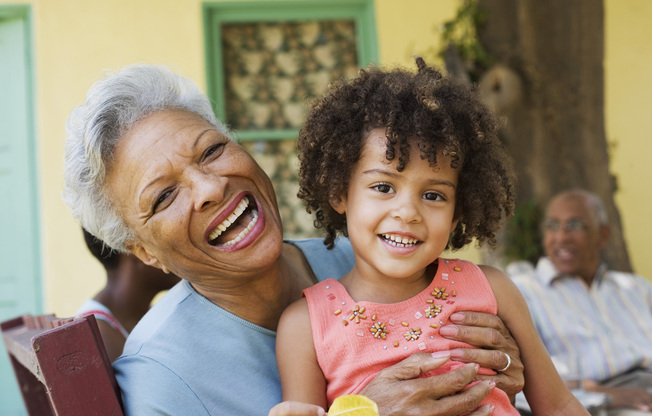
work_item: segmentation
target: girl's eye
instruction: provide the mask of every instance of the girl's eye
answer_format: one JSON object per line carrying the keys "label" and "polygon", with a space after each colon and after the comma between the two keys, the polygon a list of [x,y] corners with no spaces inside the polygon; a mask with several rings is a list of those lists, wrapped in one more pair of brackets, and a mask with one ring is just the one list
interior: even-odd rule
{"label": "girl's eye", "polygon": [[207,148],[203,155],[202,156],[202,160],[206,160],[212,156],[219,155],[224,147],[225,143],[218,143]]}
{"label": "girl's eye", "polygon": [[372,187],[372,188],[379,192],[384,193],[390,193],[392,190],[391,186],[387,184],[377,184]]}
{"label": "girl's eye", "polygon": [[172,192],[172,190],[165,190],[156,200],[154,203],[152,210],[153,213],[156,213],[158,208],[162,204],[168,199]]}
{"label": "girl's eye", "polygon": [[442,195],[438,193],[434,192],[428,192],[426,193],[425,193],[423,198],[427,200],[433,200],[431,201],[441,200],[443,199]]}

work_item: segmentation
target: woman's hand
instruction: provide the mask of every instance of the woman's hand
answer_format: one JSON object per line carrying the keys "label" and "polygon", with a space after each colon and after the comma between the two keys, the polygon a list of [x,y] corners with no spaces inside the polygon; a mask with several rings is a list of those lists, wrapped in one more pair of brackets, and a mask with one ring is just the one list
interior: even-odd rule
{"label": "woman's hand", "polygon": [[380,415],[384,416],[415,415],[438,416],[454,416],[467,413],[471,416],[483,416],[490,415],[493,408],[487,405],[478,408],[479,404],[496,385],[490,381],[483,381],[463,391],[466,386],[475,379],[478,366],[474,364],[469,364],[444,374],[425,378],[419,376],[440,366],[448,360],[450,355],[444,352],[431,354],[417,353],[394,365],[383,370],[359,393],[368,397],[377,403]]}
{"label": "woman's hand", "polygon": [[[497,374],[493,376],[477,375],[476,380],[493,380],[498,388],[506,392],[513,403],[515,395],[523,389],[524,383],[523,365],[521,361],[519,347],[499,317],[495,315],[485,313],[464,311],[454,313],[449,317],[453,325],[447,325],[440,328],[440,333],[443,337],[464,342],[475,345],[478,349],[462,348],[451,350],[451,360],[470,363],[476,363],[483,367],[497,370]],[[511,362],[508,368],[503,371],[498,371],[505,367],[508,362],[505,354],[509,355]]]}

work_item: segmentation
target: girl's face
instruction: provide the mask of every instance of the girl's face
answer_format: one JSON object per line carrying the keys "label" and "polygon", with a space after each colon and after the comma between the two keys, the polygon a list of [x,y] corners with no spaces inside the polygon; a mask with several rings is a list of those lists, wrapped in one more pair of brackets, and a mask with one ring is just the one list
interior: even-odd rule
{"label": "girl's face", "polygon": [[131,251],[147,264],[168,269],[194,283],[217,285],[232,284],[268,267],[279,257],[282,245],[282,227],[273,188],[268,177],[244,149],[220,133],[208,122],[196,114],[181,110],[164,110],[152,114],[138,122],[123,135],[116,149],[113,162],[109,168],[106,185],[109,194],[119,214],[137,235],[137,241],[129,242]]}
{"label": "girl's face", "polygon": [[421,279],[425,268],[444,251],[450,234],[458,223],[454,217],[456,189],[458,182],[458,172],[450,167],[450,159],[439,155],[437,167],[431,167],[426,160],[422,160],[415,145],[411,146],[409,163],[401,173],[396,170],[397,161],[387,162],[385,157],[386,143],[385,128],[371,130],[366,140],[359,161],[353,170],[347,194],[339,201],[332,205],[337,212],[346,214],[348,234],[352,244],[356,260],[356,267],[367,276]]}

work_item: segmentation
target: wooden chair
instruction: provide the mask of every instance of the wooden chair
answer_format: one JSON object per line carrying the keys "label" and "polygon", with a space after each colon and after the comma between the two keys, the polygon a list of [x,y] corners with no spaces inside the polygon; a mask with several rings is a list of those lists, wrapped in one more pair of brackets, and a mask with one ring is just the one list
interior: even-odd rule
{"label": "wooden chair", "polygon": [[66,319],[58,319],[51,315],[32,316],[27,315],[0,323],[3,337],[29,415],[123,415],[120,391],[93,315]]}

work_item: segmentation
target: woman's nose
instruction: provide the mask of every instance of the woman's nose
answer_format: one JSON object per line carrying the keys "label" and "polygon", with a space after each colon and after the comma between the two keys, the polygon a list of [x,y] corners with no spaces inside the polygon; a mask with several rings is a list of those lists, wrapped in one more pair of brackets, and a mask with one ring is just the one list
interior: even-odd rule
{"label": "woman's nose", "polygon": [[224,200],[224,196],[226,185],[228,181],[226,177],[207,174],[199,172],[192,175],[191,185],[193,193],[195,210],[199,212],[211,205],[216,203],[220,203]]}

